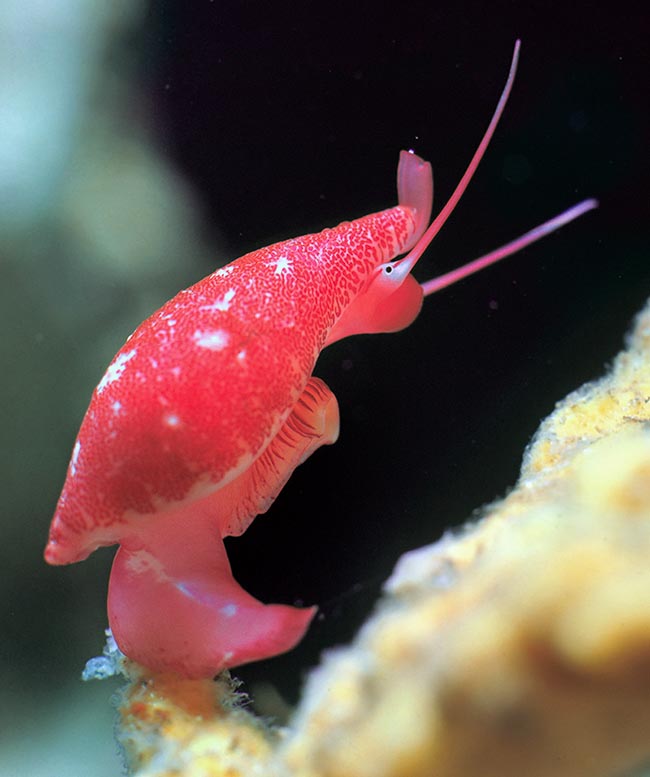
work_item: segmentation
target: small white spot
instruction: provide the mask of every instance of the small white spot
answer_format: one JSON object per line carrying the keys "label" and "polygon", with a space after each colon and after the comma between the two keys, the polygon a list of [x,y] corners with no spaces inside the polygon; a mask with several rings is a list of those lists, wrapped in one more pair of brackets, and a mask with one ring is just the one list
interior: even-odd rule
{"label": "small white spot", "polygon": [[238,611],[237,604],[231,603],[221,607],[220,611],[224,616],[230,618],[236,615]]}
{"label": "small white spot", "polygon": [[[158,340],[159,346],[161,350],[167,347],[169,343],[171,337],[174,333],[174,329],[172,328],[167,329],[157,328],[154,333],[157,340]],[[150,363],[156,360],[150,359]],[[157,367],[153,363],[152,366]]]}
{"label": "small white spot", "polygon": [[225,330],[219,329],[214,330],[197,330],[194,332],[193,339],[197,345],[214,351],[221,350],[226,347],[229,341],[229,334]]}
{"label": "small white spot", "polygon": [[181,421],[178,415],[174,414],[168,414],[164,416],[164,423],[168,426],[172,428],[178,427],[180,425]]}
{"label": "small white spot", "polygon": [[171,368],[171,373],[177,378],[180,376],[182,369],[178,366]]}
{"label": "small white spot", "polygon": [[222,659],[223,662],[229,662],[234,656],[234,652],[232,651],[226,651],[228,652],[224,652]]}
{"label": "small white spot", "polygon": [[230,304],[236,293],[235,289],[231,288],[220,298],[210,305],[205,305],[200,307],[201,310],[205,310],[213,312],[220,311],[226,311],[230,309]]}
{"label": "small white spot", "polygon": [[158,580],[167,582],[168,578],[165,572],[162,564],[157,558],[147,551],[143,550],[139,550],[129,554],[126,564],[127,568],[136,574],[145,574],[151,572],[155,575]]}
{"label": "small white spot", "polygon": [[227,265],[227,266],[220,268],[213,272],[212,276],[221,277],[226,277],[231,274],[234,270],[234,265]]}
{"label": "small white spot", "polygon": [[123,407],[121,401],[117,400],[112,403],[111,408],[112,406],[113,414],[116,416],[118,416]]}
{"label": "small white spot", "polygon": [[81,448],[81,443],[77,440],[74,447],[71,459],[70,466],[70,472],[73,477],[76,473],[76,467]]}
{"label": "small white spot", "polygon": [[97,387],[97,392],[100,393],[109,385],[120,378],[124,371],[128,362],[136,355],[136,348],[126,353],[120,354],[108,368]]}
{"label": "small white spot", "polygon": [[243,349],[237,353],[236,357],[239,362],[244,361],[246,357],[246,351],[247,350]]}
{"label": "small white spot", "polygon": [[292,264],[288,257],[285,254],[273,262],[268,265],[275,268],[274,273],[276,275],[280,275],[286,272],[291,272]]}

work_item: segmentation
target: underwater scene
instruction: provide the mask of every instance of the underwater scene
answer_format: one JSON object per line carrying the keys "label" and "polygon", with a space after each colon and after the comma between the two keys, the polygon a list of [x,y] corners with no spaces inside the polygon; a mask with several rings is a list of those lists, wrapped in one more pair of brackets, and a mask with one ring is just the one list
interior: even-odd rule
{"label": "underwater scene", "polygon": [[0,347],[3,351],[0,527],[0,777],[207,777],[212,775],[282,777],[626,777],[650,775],[650,319],[647,11],[643,4],[423,2],[396,5],[202,0],[193,3],[6,0],[0,6]]}

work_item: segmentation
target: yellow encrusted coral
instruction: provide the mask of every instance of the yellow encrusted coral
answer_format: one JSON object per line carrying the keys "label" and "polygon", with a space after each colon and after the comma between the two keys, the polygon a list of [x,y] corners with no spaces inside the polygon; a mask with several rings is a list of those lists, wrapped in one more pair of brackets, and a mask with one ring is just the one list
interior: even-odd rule
{"label": "yellow encrusted coral", "polygon": [[130,680],[119,696],[118,739],[124,750],[126,760],[132,772],[140,777],[248,777],[266,776],[265,766],[272,754],[273,733],[242,706],[242,697],[237,691],[237,685],[225,671],[215,682],[207,680],[186,680],[170,675],[150,675],[141,673],[131,662],[126,662],[125,672]]}
{"label": "yellow encrusted coral", "polygon": [[384,601],[351,646],[330,652],[311,677],[291,728],[276,739],[250,715],[223,702],[230,695],[227,684],[202,684],[199,689],[168,679],[137,680],[123,692],[121,734],[137,776],[270,775],[281,777],[463,777],[470,775],[509,777],[614,777],[650,762],[650,427],[650,305],[640,315],[626,351],[620,354],[608,375],[568,396],[542,425],[526,453],[518,486],[476,524],[429,547],[406,554],[387,583]]}

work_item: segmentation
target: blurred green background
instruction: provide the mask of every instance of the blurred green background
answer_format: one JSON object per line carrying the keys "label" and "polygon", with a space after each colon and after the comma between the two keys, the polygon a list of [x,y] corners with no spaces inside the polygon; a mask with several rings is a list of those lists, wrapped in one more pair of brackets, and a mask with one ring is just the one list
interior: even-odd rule
{"label": "blurred green background", "polygon": [[487,251],[588,195],[601,198],[601,209],[494,270],[429,300],[416,324],[398,336],[349,339],[324,354],[318,369],[340,399],[343,435],[335,447],[320,452],[296,473],[272,510],[228,549],[242,585],[266,601],[319,603],[322,613],[304,643],[290,655],[240,670],[249,690],[269,681],[283,698],[294,700],[304,672],[324,649],[351,637],[400,553],[437,537],[514,484],[524,445],[557,399],[600,372],[619,348],[631,318],[649,294],[647,162],[649,65],[644,4],[493,3],[407,0],[397,7],[338,3],[191,2],[4,0],[0,7],[0,298],[2,502],[0,516],[0,776],[119,775],[108,699],[116,683],[82,684],[78,677],[86,659],[102,650],[110,550],[106,548],[73,568],[48,568],[41,559],[44,541],[79,423],[93,389],[112,356],[135,326],[170,296],[227,261],[260,246],[392,205],[398,149],[411,147],[434,164],[438,205],[448,196],[473,152],[502,89],[515,37],[523,38],[520,72],[502,125],[464,200],[417,272],[422,280]]}

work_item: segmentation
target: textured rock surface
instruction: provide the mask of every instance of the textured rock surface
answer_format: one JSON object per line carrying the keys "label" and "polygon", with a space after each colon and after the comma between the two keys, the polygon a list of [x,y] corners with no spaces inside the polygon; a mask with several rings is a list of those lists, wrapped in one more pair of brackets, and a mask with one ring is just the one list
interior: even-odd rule
{"label": "textured rock surface", "polygon": [[201,686],[204,702],[193,708],[195,688],[136,682],[126,689],[121,708],[123,737],[137,775],[291,775],[303,777],[445,777],[453,775],[613,777],[650,764],[650,426],[650,306],[640,315],[626,351],[618,356],[609,375],[569,395],[543,424],[526,453],[520,481],[505,500],[488,508],[480,521],[456,535],[402,557],[386,586],[386,597],[351,646],[330,652],[310,679],[290,730],[273,737],[245,712],[225,710],[209,684]]}
{"label": "textured rock surface", "polygon": [[140,777],[169,777],[183,775],[189,777],[236,777],[240,775],[263,777],[267,774],[275,735],[265,728],[259,720],[242,708],[242,700],[227,673],[223,673],[217,682],[184,680],[170,676],[144,677],[133,679],[120,695],[118,737],[131,770]]}

